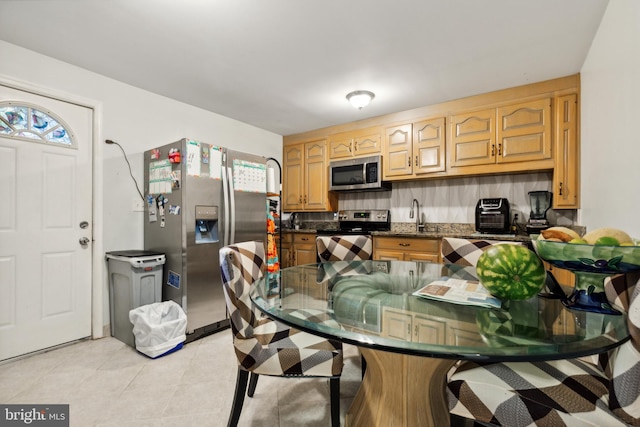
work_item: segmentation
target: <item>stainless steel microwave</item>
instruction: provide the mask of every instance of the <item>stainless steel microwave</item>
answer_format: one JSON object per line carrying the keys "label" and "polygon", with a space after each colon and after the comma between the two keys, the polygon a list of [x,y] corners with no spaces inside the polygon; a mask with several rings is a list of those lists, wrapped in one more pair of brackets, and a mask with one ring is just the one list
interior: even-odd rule
{"label": "stainless steel microwave", "polygon": [[382,182],[382,156],[373,156],[331,161],[329,169],[330,191],[368,191],[391,190],[390,183]]}

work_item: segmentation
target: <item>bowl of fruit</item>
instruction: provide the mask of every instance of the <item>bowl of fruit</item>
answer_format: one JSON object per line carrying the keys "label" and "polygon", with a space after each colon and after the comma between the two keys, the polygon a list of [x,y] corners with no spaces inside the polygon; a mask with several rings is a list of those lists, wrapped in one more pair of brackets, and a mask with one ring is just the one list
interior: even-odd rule
{"label": "bowl of fruit", "polygon": [[532,243],[538,256],[555,267],[572,271],[576,277],[574,292],[564,301],[566,306],[579,310],[610,313],[619,313],[608,302],[604,293],[604,281],[607,277],[618,274],[624,274],[640,269],[640,242],[632,238],[624,231],[612,228],[602,228],[596,229],[581,236],[573,230],[565,227],[552,227],[536,235],[532,235]]}

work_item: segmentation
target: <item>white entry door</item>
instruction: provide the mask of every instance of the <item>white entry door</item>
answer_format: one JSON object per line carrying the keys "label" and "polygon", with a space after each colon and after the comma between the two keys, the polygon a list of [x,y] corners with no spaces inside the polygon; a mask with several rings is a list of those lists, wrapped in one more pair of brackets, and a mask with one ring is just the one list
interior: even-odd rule
{"label": "white entry door", "polygon": [[6,359],[79,339],[91,335],[92,246],[92,109],[0,85],[0,360]]}

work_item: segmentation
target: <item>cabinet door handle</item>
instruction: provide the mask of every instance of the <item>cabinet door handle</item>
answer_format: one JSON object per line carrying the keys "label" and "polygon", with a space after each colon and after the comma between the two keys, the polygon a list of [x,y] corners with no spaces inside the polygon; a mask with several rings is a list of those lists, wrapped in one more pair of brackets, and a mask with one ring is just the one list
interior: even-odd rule
{"label": "cabinet door handle", "polygon": [[302,237],[301,240],[306,241],[309,239],[306,237]]}
{"label": "cabinet door handle", "polygon": [[415,166],[418,167],[418,157],[416,154],[415,161]]}
{"label": "cabinet door handle", "polygon": [[492,144],[491,147],[491,156],[494,157],[495,155],[495,144]]}
{"label": "cabinet door handle", "polygon": [[411,326],[409,323],[407,326],[407,336],[410,337],[411,335]]}
{"label": "cabinet door handle", "polygon": [[502,154],[502,144],[500,144],[502,143],[498,144],[498,155],[501,156]]}
{"label": "cabinet door handle", "polygon": [[354,151],[355,151],[359,150],[357,149],[358,145],[356,141],[354,144]]}
{"label": "cabinet door handle", "polygon": [[412,158],[408,157],[408,167],[411,167],[411,159]]}
{"label": "cabinet door handle", "polygon": [[299,204],[302,204],[302,195],[300,195],[299,200]]}
{"label": "cabinet door handle", "polygon": [[410,246],[410,243],[399,243],[399,246],[408,247]]}
{"label": "cabinet door handle", "polygon": [[563,184],[561,181],[559,184],[559,195],[562,196],[563,194]]}
{"label": "cabinet door handle", "polygon": [[414,332],[414,334],[417,338],[418,334],[418,325],[415,325]]}
{"label": "cabinet door handle", "polygon": [[306,204],[307,204],[307,197],[308,196],[304,195],[304,199],[303,203]]}
{"label": "cabinet door handle", "polygon": [[351,153],[352,151],[353,139],[351,142],[350,140],[349,147],[349,152]]}

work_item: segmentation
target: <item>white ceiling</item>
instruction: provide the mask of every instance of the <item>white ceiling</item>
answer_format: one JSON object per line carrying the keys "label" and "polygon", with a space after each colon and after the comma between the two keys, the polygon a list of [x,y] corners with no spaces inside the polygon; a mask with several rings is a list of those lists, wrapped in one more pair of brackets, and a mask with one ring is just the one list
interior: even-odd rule
{"label": "white ceiling", "polygon": [[[287,135],[496,90],[573,74],[579,72],[609,0],[170,0],[0,0],[0,39],[61,60],[129,84],[280,134]],[[377,98],[363,110],[353,109],[344,98],[348,92],[363,89],[373,91]]]}

